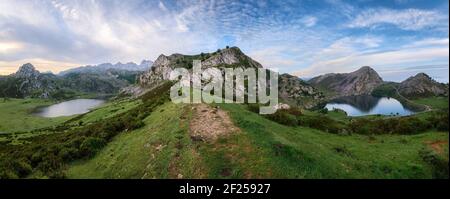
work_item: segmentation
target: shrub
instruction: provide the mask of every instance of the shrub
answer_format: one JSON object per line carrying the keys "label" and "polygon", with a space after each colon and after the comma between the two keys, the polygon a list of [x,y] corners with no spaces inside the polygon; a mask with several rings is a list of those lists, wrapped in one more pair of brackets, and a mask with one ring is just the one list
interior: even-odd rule
{"label": "shrub", "polygon": [[80,150],[84,155],[88,156],[92,156],[102,148],[105,146],[106,142],[104,139],[95,137],[87,137],[80,146]]}
{"label": "shrub", "polygon": [[252,104],[248,104],[247,109],[248,107],[248,110],[255,113],[259,113],[260,107],[260,105],[255,103],[250,103]]}
{"label": "shrub", "polygon": [[323,108],[318,111],[318,112],[322,114],[327,114],[328,113],[328,109],[327,108]]}
{"label": "shrub", "polygon": [[286,109],[286,112],[292,115],[297,116],[301,116],[303,114],[301,109],[296,107],[291,107],[288,109]]}
{"label": "shrub", "polygon": [[433,168],[433,177],[436,178],[448,179],[449,175],[449,169],[448,160],[446,160],[438,154],[435,151],[428,148],[424,148],[418,152],[421,158]]}
{"label": "shrub", "polygon": [[297,125],[298,122],[296,117],[295,116],[290,114],[285,110],[279,110],[272,114],[265,116],[269,119],[278,123],[290,126],[294,126]]}
{"label": "shrub", "polygon": [[76,159],[79,155],[79,150],[77,148],[71,147],[66,147],[59,151],[58,157],[59,156],[65,161],[70,161]]}

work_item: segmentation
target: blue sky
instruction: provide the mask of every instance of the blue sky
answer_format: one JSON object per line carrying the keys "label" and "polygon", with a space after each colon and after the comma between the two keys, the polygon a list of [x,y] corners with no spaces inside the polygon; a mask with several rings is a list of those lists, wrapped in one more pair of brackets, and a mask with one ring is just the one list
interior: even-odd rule
{"label": "blue sky", "polygon": [[183,0],[173,1],[153,0],[149,1],[139,0],[118,1],[110,0],[97,1],[93,0],[0,0],[0,74],[8,74],[14,72],[22,63],[31,62],[40,70],[58,72],[75,66],[108,62],[139,62],[144,59],[154,60],[161,54],[169,55],[173,53],[194,54],[213,51],[226,46],[238,46],[247,54],[267,67],[278,68],[280,72],[286,72],[305,78],[331,72],[350,72],[362,66],[369,65],[376,69],[385,80],[400,81],[419,72],[425,72],[437,80],[443,82],[448,82],[449,62],[449,5],[447,0],[356,0],[352,1],[338,0],[282,0],[261,0],[243,1],[221,0]]}

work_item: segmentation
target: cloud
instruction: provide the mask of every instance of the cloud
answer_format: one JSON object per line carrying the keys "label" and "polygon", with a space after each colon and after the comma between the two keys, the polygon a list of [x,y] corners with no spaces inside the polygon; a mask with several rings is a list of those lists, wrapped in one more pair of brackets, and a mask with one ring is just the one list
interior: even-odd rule
{"label": "cloud", "polygon": [[448,20],[448,18],[445,14],[435,11],[416,9],[410,9],[398,10],[383,8],[379,9],[375,9],[371,8],[362,12],[353,19],[347,26],[351,28],[376,28],[379,26],[386,24],[390,24],[396,26],[401,29],[408,30],[420,30],[426,28],[435,28],[447,24],[442,22]]}
{"label": "cloud", "polygon": [[[50,63],[54,64],[54,72],[71,65],[83,65],[107,62],[130,61],[139,62],[143,59],[155,59],[161,54],[169,55],[173,53],[194,54],[213,51],[226,46],[238,46],[247,54],[267,67],[280,68],[281,72],[300,71],[304,74],[318,74],[333,71],[347,71],[364,63],[363,57],[376,64],[375,54],[394,56],[396,51],[405,52],[409,47],[427,53],[424,49],[442,49],[448,45],[448,28],[447,13],[440,13],[434,9],[410,9],[396,10],[382,7],[385,3],[372,3],[380,5],[369,8],[357,2],[351,5],[342,0],[329,0],[325,2],[288,0],[284,1],[266,0],[237,1],[225,0],[132,0],[128,1],[112,0],[107,1],[69,0],[27,1],[1,0],[0,6],[0,73],[4,74],[7,68],[19,67],[23,62],[36,60],[46,66]],[[436,57],[429,56],[429,62],[444,59],[438,53]],[[398,28],[415,31],[412,37],[410,31],[398,31]],[[424,65],[429,63],[410,63],[414,65]],[[377,28],[383,28],[382,31],[373,31]],[[418,62],[427,62],[423,58]],[[403,7],[411,4],[406,2]],[[438,19],[431,22],[431,18]]]}
{"label": "cloud", "polygon": [[316,24],[318,20],[316,17],[310,16],[305,16],[307,17],[302,18],[301,22],[307,27],[311,27],[315,25],[316,25]]}
{"label": "cloud", "polygon": [[[372,39],[350,38],[344,38],[334,43],[316,55],[316,58],[310,66],[302,70],[292,73],[301,77],[310,77],[332,72],[336,73],[343,72],[350,72],[362,66],[368,65],[373,67],[378,70],[385,70],[394,68],[397,70],[413,70],[409,67],[419,64],[441,63],[448,63],[449,59],[449,50],[448,41],[446,44],[444,39],[430,38],[415,42],[414,46],[410,45],[405,45],[392,50],[381,50],[377,48],[373,49],[369,47],[378,45],[372,45],[371,42],[366,43],[367,48],[363,49],[358,45],[358,41],[364,42]],[[441,45],[429,45],[436,43],[443,44]],[[353,45],[351,41],[355,42]]]}

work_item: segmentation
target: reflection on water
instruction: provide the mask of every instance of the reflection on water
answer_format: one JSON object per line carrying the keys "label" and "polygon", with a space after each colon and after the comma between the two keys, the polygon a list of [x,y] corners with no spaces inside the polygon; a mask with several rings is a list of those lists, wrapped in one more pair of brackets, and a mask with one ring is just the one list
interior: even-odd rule
{"label": "reflection on water", "polygon": [[43,117],[52,117],[69,116],[78,114],[82,114],[87,112],[91,109],[96,107],[104,103],[104,100],[96,99],[75,99],[77,100],[72,100],[60,103],[39,109],[36,114]]}
{"label": "reflection on water", "polygon": [[402,104],[397,100],[393,98],[382,97],[364,96],[352,96],[348,97],[345,97],[334,100],[328,103],[325,107],[329,110],[335,109],[335,108],[343,110],[350,116],[354,116],[373,115],[377,114],[388,115],[401,115],[401,116],[414,114],[415,112],[409,109]]}

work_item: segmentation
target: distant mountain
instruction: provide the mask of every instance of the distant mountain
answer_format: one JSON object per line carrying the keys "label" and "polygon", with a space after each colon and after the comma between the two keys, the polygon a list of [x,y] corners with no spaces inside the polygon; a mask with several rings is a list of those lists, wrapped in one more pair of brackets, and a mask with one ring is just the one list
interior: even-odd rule
{"label": "distant mountain", "polygon": [[428,74],[423,73],[419,73],[419,74],[409,78],[402,82],[398,85],[398,90],[400,94],[406,97],[414,98],[417,97],[440,96],[448,96],[449,89],[448,85],[437,82],[427,75]]}
{"label": "distant mountain", "polygon": [[51,93],[55,92],[57,83],[58,79],[55,75],[51,74],[43,74],[36,70],[32,64],[28,63],[21,66],[16,73],[4,77],[0,79],[0,96],[5,97],[11,97],[18,98],[27,97],[31,97],[50,98]]}
{"label": "distant mountain", "polygon": [[152,66],[153,62],[148,60],[143,60],[139,65],[133,62],[129,62],[124,64],[120,62],[116,63],[117,64],[105,63],[97,65],[91,65],[74,68],[64,71],[60,72],[59,75],[63,76],[70,73],[95,73],[100,74],[112,69],[114,70],[135,71],[145,71],[149,69]]}
{"label": "distant mountain", "polygon": [[0,97],[23,98],[27,97],[40,98],[67,98],[82,93],[109,94],[114,94],[124,87],[135,83],[136,78],[141,73],[137,71],[128,71],[116,69],[110,69],[106,71],[96,73],[82,72],[78,72],[68,73],[63,76],[59,76],[49,73],[39,73],[32,64],[28,63],[20,67],[16,73],[6,76],[0,77]]}
{"label": "distant mountain", "polygon": [[252,59],[244,54],[239,48],[235,47],[223,49],[213,53],[202,53],[198,55],[191,55],[173,54],[169,56],[161,55],[156,59],[151,69],[145,73],[140,77],[140,85],[146,87],[151,86],[155,86],[160,83],[160,80],[167,79],[169,74],[172,69],[181,67],[191,69],[193,60],[202,60],[202,68],[215,67],[221,68],[228,67],[239,67],[246,68],[250,67],[255,68],[262,68],[262,65]]}
{"label": "distant mountain", "polygon": [[323,89],[332,93],[332,95],[337,96],[365,95],[369,94],[377,87],[383,83],[382,79],[375,70],[368,66],[363,66],[359,70],[349,73],[342,73],[334,74],[336,73],[327,74],[312,78],[307,82],[317,88]]}

